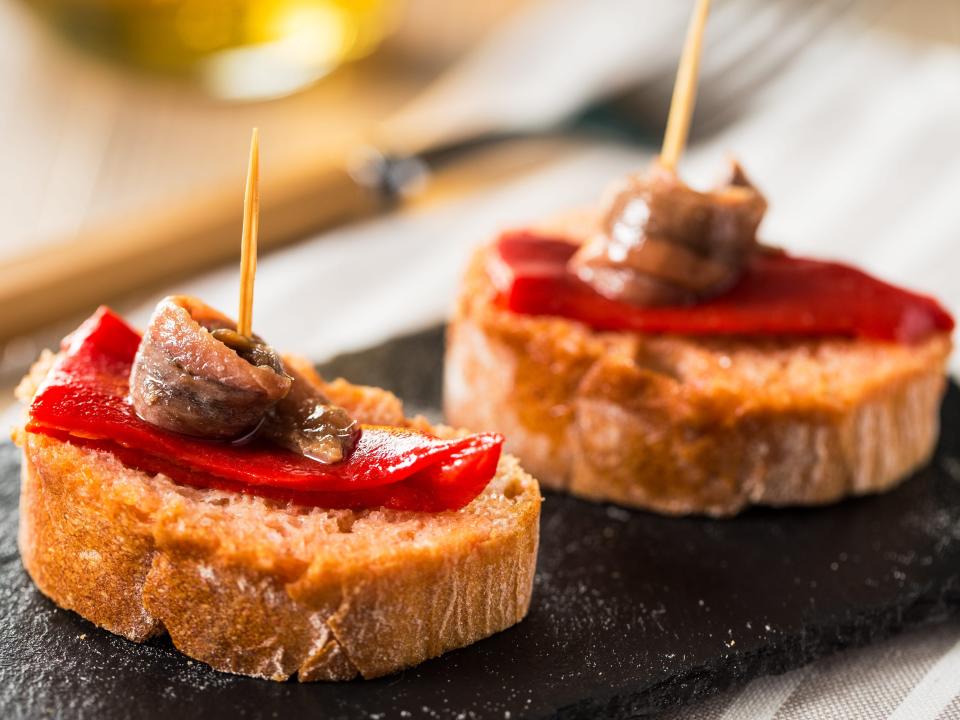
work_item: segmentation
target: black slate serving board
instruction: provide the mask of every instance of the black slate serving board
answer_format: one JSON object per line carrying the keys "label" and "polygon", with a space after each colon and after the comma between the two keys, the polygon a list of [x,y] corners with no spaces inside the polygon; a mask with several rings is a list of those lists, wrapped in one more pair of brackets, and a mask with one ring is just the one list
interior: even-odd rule
{"label": "black slate serving board", "polygon": [[[342,684],[279,684],[216,673],[176,653],[166,640],[139,646],[100,630],[73,614],[55,607],[35,590],[21,567],[16,547],[17,453],[8,443],[0,447],[0,716],[8,719],[43,717],[95,718],[388,717],[482,718],[631,716],[702,698],[762,674],[782,672],[839,649],[864,644],[912,626],[939,621],[960,611],[960,391],[952,385],[943,408],[943,435],[934,462],[894,492],[815,510],[753,510],[734,520],[669,519],[549,494],[543,507],[541,550],[533,606],[525,622],[485,641],[388,678]],[[413,407],[436,414],[440,395],[442,332],[432,330],[329,362],[324,371],[393,388]]]}

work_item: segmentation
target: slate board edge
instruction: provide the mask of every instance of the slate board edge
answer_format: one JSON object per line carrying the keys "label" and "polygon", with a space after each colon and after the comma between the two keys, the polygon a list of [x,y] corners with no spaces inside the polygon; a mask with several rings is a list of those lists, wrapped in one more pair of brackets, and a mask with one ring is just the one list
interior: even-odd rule
{"label": "slate board edge", "polygon": [[[705,665],[626,695],[618,693],[603,699],[591,698],[560,709],[555,716],[563,719],[603,717],[616,718],[653,714],[709,699],[728,691],[744,687],[753,680],[766,676],[783,674],[842,651],[864,647],[886,640],[903,632],[943,622],[960,613],[960,580],[945,588],[928,588],[926,593],[918,593],[903,613],[903,608],[880,608],[875,615],[860,614],[838,633],[836,625],[812,627],[802,646],[796,638],[784,637],[785,643],[794,647],[778,656],[769,652],[731,653],[733,664],[729,658],[714,665]],[[340,354],[318,365],[318,370],[328,378],[351,375],[358,381],[390,389],[401,397],[422,396],[425,377],[433,382],[432,394],[442,396],[443,365],[441,355],[424,356],[421,349],[426,345],[445,345],[445,326],[439,325],[394,337],[370,349]],[[398,354],[413,355],[417,362],[406,364],[418,370],[398,376],[382,371],[388,366],[384,359]],[[734,666],[739,672],[718,683],[718,669]],[[951,377],[948,383],[956,389],[956,384]],[[794,662],[784,661],[785,657],[794,658]]]}
{"label": "slate board edge", "polygon": [[[919,593],[903,613],[901,609],[884,608],[875,614],[860,614],[838,632],[837,625],[821,626],[812,625],[803,645],[795,637],[786,637],[777,650],[741,654],[733,653],[715,664],[693,668],[688,672],[629,694],[616,694],[604,699],[588,699],[560,709],[554,717],[566,720],[576,720],[601,717],[617,719],[653,715],[704,701],[732,690],[741,689],[757,678],[784,674],[841,652],[873,645],[906,632],[941,623],[960,614],[960,582],[955,582],[946,588],[931,588],[932,593]],[[783,661],[788,656],[795,661]]]}

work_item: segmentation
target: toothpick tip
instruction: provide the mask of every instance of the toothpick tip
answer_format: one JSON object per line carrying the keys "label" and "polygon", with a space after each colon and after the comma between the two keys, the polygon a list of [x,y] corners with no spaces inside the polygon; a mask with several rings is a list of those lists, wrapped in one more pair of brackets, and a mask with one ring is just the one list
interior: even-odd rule
{"label": "toothpick tip", "polygon": [[704,31],[710,7],[710,0],[697,0],[689,24],[682,54],[679,65],[668,117],[660,159],[661,166],[674,171],[686,144],[695,101],[700,59],[702,48]]}

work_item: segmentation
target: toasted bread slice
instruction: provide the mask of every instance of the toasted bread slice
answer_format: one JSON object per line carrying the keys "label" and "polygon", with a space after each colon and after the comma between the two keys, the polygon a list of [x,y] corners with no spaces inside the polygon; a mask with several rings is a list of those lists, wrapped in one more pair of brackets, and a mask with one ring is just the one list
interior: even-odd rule
{"label": "toasted bread slice", "polygon": [[711,338],[596,331],[563,318],[522,316],[495,307],[495,289],[488,273],[488,247],[475,253],[448,329],[444,399],[447,421],[478,430],[498,430],[507,437],[507,446],[544,485],[584,497],[673,514],[731,515],[750,505],[813,505],[890,488],[929,460],[938,437],[940,405],[945,388],[945,365],[952,346],[949,334],[938,334],[915,346],[848,339],[756,338]]}
{"label": "toasted bread slice", "polygon": [[[14,433],[23,450],[19,544],[26,569],[44,595],[106,629],[136,642],[167,632],[179,650],[220,670],[270,679],[331,680],[382,676],[483,638],[521,621],[529,606],[537,551],[540,496],[537,484],[511,457],[503,457],[493,480],[481,495],[461,511],[432,513],[367,510],[326,510],[225,491],[195,489],[124,467],[112,454],[83,448],[20,429]],[[325,393],[363,422],[428,427],[424,420],[405,420],[399,400],[383,390],[319,381]],[[19,388],[21,398],[28,401],[48,368],[52,354],[41,360]],[[455,434],[451,429],[434,428],[438,434]]]}

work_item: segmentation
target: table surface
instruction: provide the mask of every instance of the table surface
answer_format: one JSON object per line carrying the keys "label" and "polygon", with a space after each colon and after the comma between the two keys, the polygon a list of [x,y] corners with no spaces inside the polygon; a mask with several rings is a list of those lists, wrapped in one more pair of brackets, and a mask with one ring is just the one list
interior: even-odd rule
{"label": "table surface", "polygon": [[[960,217],[960,44],[919,42],[906,35],[845,26],[829,27],[769,85],[752,98],[739,121],[691,146],[682,171],[696,184],[718,177],[726,152],[735,153],[771,202],[762,229],[763,238],[792,250],[853,261],[889,280],[934,294],[955,313],[960,312],[958,224]],[[645,165],[651,149],[597,141],[562,143],[551,157],[496,183],[413,206],[395,215],[332,232],[262,258],[259,268],[255,322],[275,345],[319,359],[438,322],[446,313],[470,249],[499,229],[593,201],[612,178]],[[7,138],[34,137],[33,142],[10,147],[17,172],[0,174],[0,195],[6,233],[30,227],[34,243],[104,212],[103,202],[130,211],[158,188],[177,186],[182,158],[165,166],[161,159],[173,135],[194,115],[232,115],[233,109],[176,102],[176,113],[153,115],[135,100],[143,91],[129,87],[121,94],[106,80],[98,96],[79,96],[55,83],[47,84],[42,103],[18,118],[10,95],[0,95],[0,115]],[[960,718],[960,623],[951,623],[836,657],[786,675],[759,680],[747,688],[676,715],[698,718],[810,718],[831,717]],[[198,294],[225,310],[236,305],[235,268],[225,267],[171,287],[128,299],[119,308],[142,323],[158,297],[173,290]],[[0,46],[0,87],[33,82],[31,54],[26,37]],[[190,145],[210,148],[196,160],[224,172],[226,148],[244,142],[250,117],[239,114],[233,127],[237,143],[201,129]],[[41,144],[27,128],[53,109],[63,109],[62,139],[43,150],[44,172],[28,172]],[[61,324],[4,349],[0,367],[15,367],[69,328]],[[949,9],[942,29],[946,38],[960,39],[960,6],[948,1],[923,3]],[[348,298],[350,313],[318,314],[331,298]],[[80,126],[101,144],[73,143],[67,129]],[[903,13],[907,3],[890,3],[892,14]],[[202,170],[190,169],[197,182],[208,181]],[[323,103],[309,94],[293,103]],[[242,174],[242,156],[228,172]]]}

